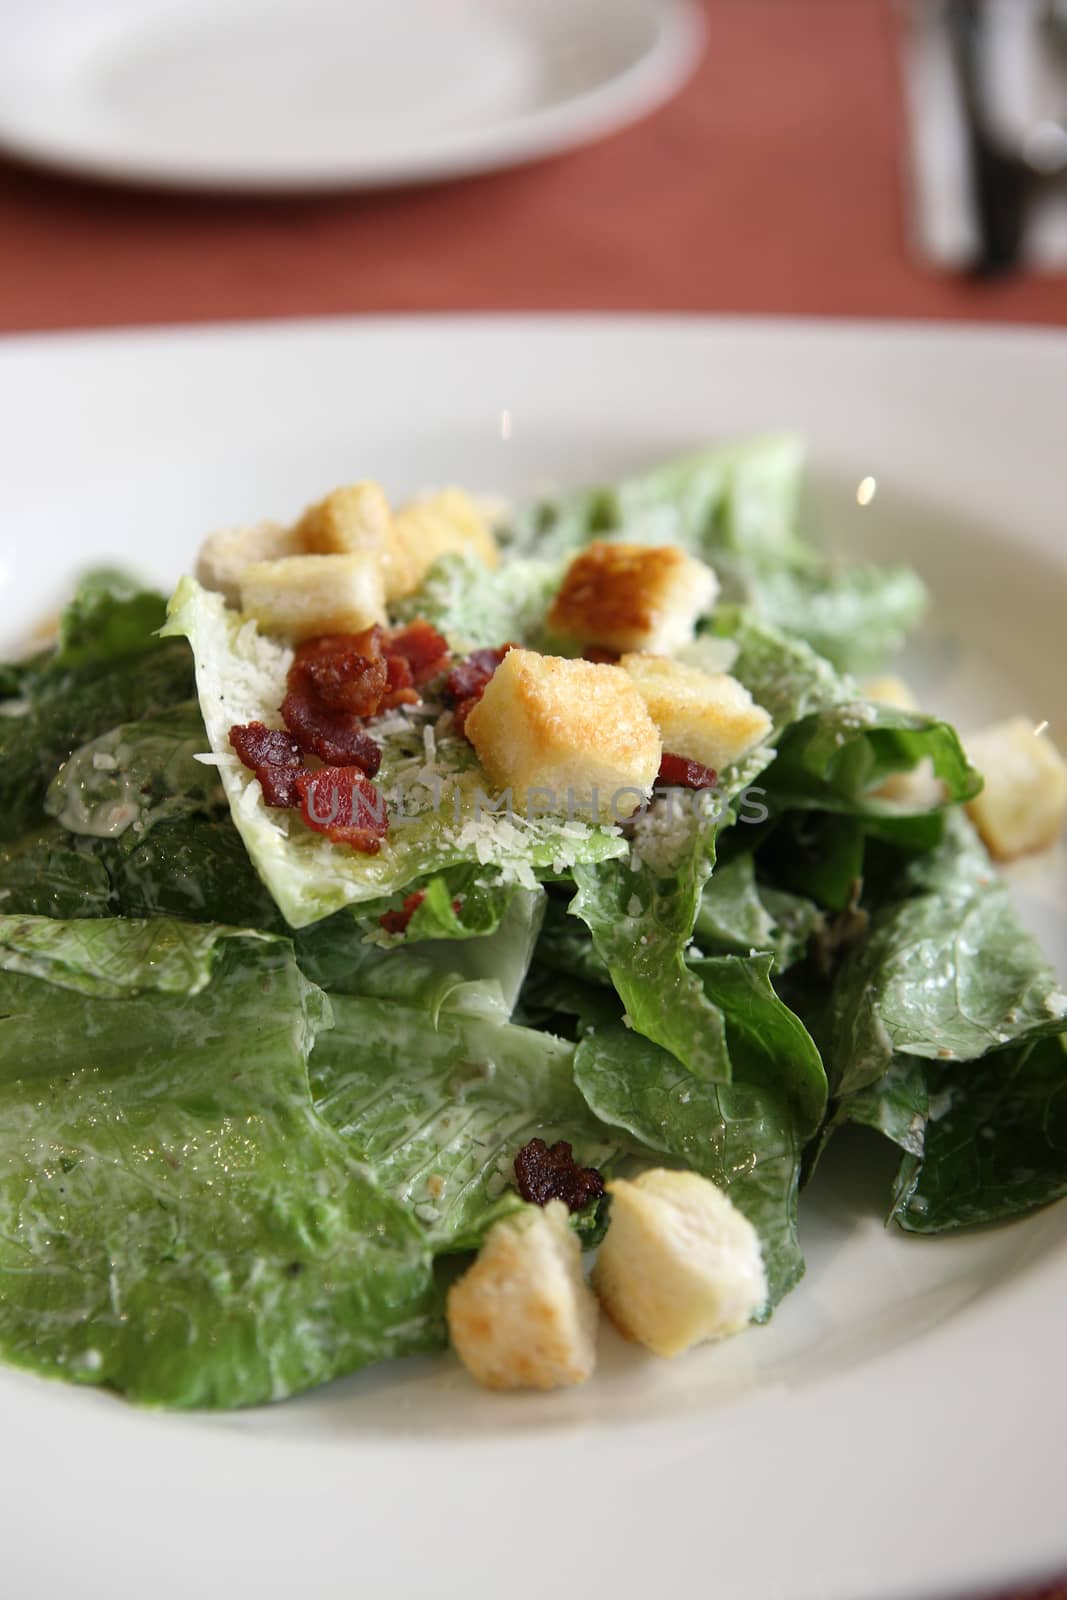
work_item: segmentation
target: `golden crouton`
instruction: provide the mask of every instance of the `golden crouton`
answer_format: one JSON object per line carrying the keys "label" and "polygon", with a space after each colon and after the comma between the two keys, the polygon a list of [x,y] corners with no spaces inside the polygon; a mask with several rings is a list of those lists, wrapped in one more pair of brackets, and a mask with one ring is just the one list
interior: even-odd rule
{"label": "golden crouton", "polygon": [[224,529],[210,535],[201,546],[196,563],[196,577],[204,588],[222,593],[228,605],[236,606],[239,602],[241,577],[245,569],[252,564],[276,560],[299,553],[301,545],[294,530],[277,523],[267,521],[255,525]]}
{"label": "golden crouton", "polygon": [[619,662],[643,698],[651,716],[659,728],[664,750],[719,771],[731,764],[769,737],[772,727],[771,718],[739,681],[726,673],[712,674],[659,656],[626,653]]}
{"label": "golden crouton", "polygon": [[500,555],[488,516],[478,501],[460,487],[450,487],[410,500],[394,514],[394,528],[410,564],[412,588],[416,586],[423,576],[439,557],[452,553],[475,556],[492,569],[499,565]]}
{"label": "golden crouton", "polygon": [[918,703],[909,685],[897,675],[885,674],[867,680],[861,687],[866,698],[871,701],[906,711],[913,712],[919,709]]}
{"label": "golden crouton", "polygon": [[625,1337],[640,1343],[662,1357],[674,1356],[703,1341],[723,1337],[742,1329],[766,1302],[768,1292],[758,1236],[752,1225],[716,1185],[695,1173],[658,1169],[647,1171],[633,1181],[615,1180],[607,1185],[612,1198],[609,1226],[592,1275],[593,1285],[605,1310]]}
{"label": "golden crouton", "polygon": [[294,642],[324,634],[359,632],[375,623],[384,623],[386,617],[383,578],[379,560],[367,552],[344,554],[295,556],[280,560],[260,562],[245,569],[240,583],[241,608],[255,618],[263,632],[279,634]]}
{"label": "golden crouton", "polygon": [[620,821],[633,814],[648,796],[658,772],[662,753],[660,737],[639,693],[620,667],[540,655],[525,649],[513,649],[506,654],[466,721],[466,731],[495,790],[511,790],[514,805],[532,815],[539,812],[587,816],[606,821]]}
{"label": "golden crouton", "polygon": [[692,639],[696,619],[711,608],[718,592],[718,581],[711,569],[676,546],[656,546],[596,541],[572,559],[547,619],[551,628],[582,643],[620,652],[646,650],[669,655]]}
{"label": "golden crouton", "polygon": [[299,549],[308,554],[344,554],[364,551],[375,555],[382,566],[387,601],[398,599],[415,587],[412,563],[396,529],[386,496],[381,486],[372,481],[362,481],[335,490],[305,511],[294,530]]}
{"label": "golden crouton", "polygon": [[992,854],[1004,861],[1046,848],[1058,838],[1067,819],[1067,764],[1046,732],[1036,733],[1034,723],[1024,716],[1018,716],[969,736],[965,741],[969,757],[985,777],[985,788],[966,808]]}
{"label": "golden crouton", "polygon": [[493,1225],[473,1266],[453,1285],[447,1300],[447,1317],[452,1343],[463,1364],[478,1381],[492,1389],[535,1388],[545,1390],[584,1382],[595,1370],[597,1302],[582,1276],[580,1243],[568,1223],[567,1207],[556,1199],[543,1209],[532,1206]]}

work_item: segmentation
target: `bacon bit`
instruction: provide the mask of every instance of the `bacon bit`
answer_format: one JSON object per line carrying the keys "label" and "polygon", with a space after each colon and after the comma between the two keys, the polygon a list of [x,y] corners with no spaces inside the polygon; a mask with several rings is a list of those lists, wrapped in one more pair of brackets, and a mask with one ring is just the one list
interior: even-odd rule
{"label": "bacon bit", "polygon": [[684,787],[695,790],[714,787],[718,780],[717,772],[696,761],[664,752],[656,782],[656,787]]}
{"label": "bacon bit", "polygon": [[419,617],[405,628],[395,633],[384,643],[386,657],[400,657],[406,661],[411,671],[413,685],[420,687],[445,670],[450,659],[447,641],[428,621]]}
{"label": "bacon bit", "polygon": [[413,685],[412,671],[409,662],[402,656],[387,655],[385,659],[388,676],[386,691],[381,700],[379,711],[390,710],[404,704],[419,704],[420,697]]}
{"label": "bacon bit", "polygon": [[406,897],[400,909],[386,912],[379,919],[380,926],[389,934],[404,934],[415,912],[426,898],[426,890],[419,890]]}
{"label": "bacon bit", "polygon": [[454,719],[457,731],[463,734],[469,713],[480,700],[489,681],[506,654],[515,646],[509,642],[498,649],[490,648],[478,648],[453,668],[445,682],[445,692],[454,702]]}
{"label": "bacon bit", "polygon": [[358,766],[370,778],[376,774],[381,762],[381,749],[352,714],[331,711],[309,687],[291,688],[282,705],[281,712],[287,727],[302,750],[317,756],[330,767]]}
{"label": "bacon bit", "polygon": [[260,722],[254,721],[246,725],[236,725],[230,728],[230,742],[243,764],[254,772],[260,783],[265,803],[272,807],[288,807],[297,804],[299,797],[297,782],[304,769],[300,746],[285,729],[272,729]]}
{"label": "bacon bit", "polygon": [[548,1147],[543,1140],[536,1138],[527,1143],[516,1155],[514,1165],[518,1190],[524,1201],[543,1206],[553,1199],[563,1200],[571,1212],[580,1210],[606,1193],[603,1178],[596,1169],[580,1167],[574,1159],[571,1144],[562,1140]]}
{"label": "bacon bit", "polygon": [[383,630],[377,624],[355,635],[327,635],[307,640],[298,647],[288,678],[288,686],[291,691],[310,690],[329,710],[363,717],[373,717],[377,712],[388,682],[388,670],[383,651]]}
{"label": "bacon bit", "polygon": [[[426,890],[420,890],[414,892],[405,899],[400,909],[386,912],[379,919],[380,925],[387,933],[394,934],[405,933],[414,913],[426,898]],[[462,908],[462,901],[457,898],[451,902],[453,912],[458,916]]]}
{"label": "bacon bit", "polygon": [[359,766],[328,766],[314,772],[304,772],[297,779],[301,813],[308,826],[335,842],[347,844],[366,854],[378,854],[381,842],[388,832],[388,820],[384,801]]}
{"label": "bacon bit", "polygon": [[589,645],[583,651],[583,659],[594,664],[617,664],[620,659],[620,653],[597,645]]}

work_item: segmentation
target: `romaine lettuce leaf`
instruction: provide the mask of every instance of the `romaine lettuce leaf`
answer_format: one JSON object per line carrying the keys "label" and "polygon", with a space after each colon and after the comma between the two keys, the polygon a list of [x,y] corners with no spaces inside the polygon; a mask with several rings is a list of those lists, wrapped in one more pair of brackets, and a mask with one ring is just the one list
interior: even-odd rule
{"label": "romaine lettuce leaf", "polygon": [[726,1084],[736,1076],[763,1083],[770,1078],[795,1113],[803,1133],[815,1130],[825,1109],[826,1082],[819,1054],[802,1024],[777,997],[769,980],[771,955],[744,958],[745,975],[734,970],[735,957],[686,959],[704,889],[713,868],[716,822],[691,804],[669,814],[666,826],[658,820],[655,807],[636,824],[630,860],[573,869],[577,892],[569,911],[589,927],[596,953],[607,966],[630,1027],[671,1053],[696,1077]]}
{"label": "romaine lettuce leaf", "polygon": [[228,940],[208,987],[193,997],[158,992],[116,1001],[63,992],[35,977],[0,973],[0,1007],[7,1046],[0,1051],[0,1352],[12,1362],[52,1376],[111,1386],[142,1402],[170,1406],[235,1406],[282,1398],[373,1361],[435,1346],[443,1340],[429,1253],[418,1224],[350,1159],[341,1140],[313,1111],[305,1062],[313,1036],[326,1018],[323,997],[300,977],[286,942]]}
{"label": "romaine lettuce leaf", "polygon": [[490,571],[478,558],[450,555],[438,559],[417,589],[394,606],[394,614],[399,621],[425,618],[443,634],[456,652],[485,647],[497,648],[510,641],[543,649],[547,647],[544,618],[563,574],[560,562],[517,558],[505,560],[499,568]]}
{"label": "romaine lettuce leaf", "polygon": [[11,840],[42,819],[40,809],[47,785],[62,762],[85,741],[134,716],[154,716],[192,694],[192,672],[187,650],[152,636],[164,617],[161,596],[139,590],[121,574],[102,572],[88,575],[61,619],[57,645],[10,669],[6,687],[16,692],[0,706],[0,840]]}
{"label": "romaine lettuce leaf", "polygon": [[198,995],[209,984],[221,941],[233,938],[248,940],[271,937],[257,931],[155,918],[146,921],[111,917],[65,921],[46,917],[0,915],[0,971],[19,973],[46,981],[60,988],[102,998],[116,999],[146,993]]}
{"label": "romaine lettuce leaf", "polygon": [[505,1018],[513,1011],[530,963],[543,913],[544,891],[515,890],[501,899],[502,910],[494,929],[479,937],[445,937],[399,941],[385,947],[370,939],[364,921],[345,911],[296,933],[295,946],[302,969],[320,987],[343,994],[388,997],[428,1006],[435,1015],[444,1007],[472,1010]]}
{"label": "romaine lettuce leaf", "polygon": [[756,882],[754,856],[740,853],[729,860],[718,862],[703,890],[693,932],[701,949],[709,954],[739,954],[771,952],[776,970],[785,970],[804,956],[810,936],[820,921],[820,910],[812,899]]}
{"label": "romaine lettuce leaf", "polygon": [[312,1086],[318,1111],[339,1131],[353,1157],[372,1170],[379,1184],[418,1218],[434,1251],[449,1252],[477,1247],[492,1220],[521,1204],[514,1186],[513,1156],[532,1138],[569,1140],[580,1163],[601,1167],[615,1156],[619,1138],[595,1120],[573,1082],[574,1046],[545,1033],[470,1015],[442,1012],[432,1025],[425,1011],[387,999],[334,997],[334,1028],[319,1037],[312,1060]]}
{"label": "romaine lettuce leaf", "polygon": [[120,569],[98,568],[85,573],[79,582],[74,596],[61,615],[55,651],[47,666],[52,672],[101,664],[142,652],[166,619],[166,599],[161,593],[144,588],[134,576]]}
{"label": "romaine lettuce leaf", "polygon": [[1067,1040],[1063,1034],[997,1051],[967,1065],[921,1063],[929,1113],[922,1142],[904,1159],[897,1182],[893,1218],[909,1232],[928,1233],[998,1221],[1027,1212],[1067,1195]]}
{"label": "romaine lettuce leaf", "polygon": [[973,828],[962,814],[953,813],[942,846],[909,862],[901,871],[894,895],[873,915],[868,934],[847,957],[835,980],[831,1022],[834,1092],[846,1095],[880,1080],[897,1054],[938,1060],[971,1061],[1001,1047],[1062,1028],[1067,1017],[1067,1001],[1036,942],[1022,929],[1005,886],[998,878]]}
{"label": "romaine lettuce leaf", "polygon": [[575,1082],[594,1113],[604,1123],[624,1130],[652,1151],[668,1156],[667,1164],[689,1167],[722,1187],[760,1233],[773,1307],[799,1279],[804,1270],[796,1230],[799,1147],[792,1117],[776,1095],[748,1084],[713,1083],[695,1078],[677,1060],[646,1039],[617,1025],[594,1030],[579,1043],[575,1059]]}
{"label": "romaine lettuce leaf", "polygon": [[928,606],[927,589],[913,570],[902,567],[859,566],[816,572],[769,569],[750,585],[748,600],[762,618],[808,643],[840,670],[858,674],[873,671],[897,653],[907,636],[919,625]]}
{"label": "romaine lettuce leaf", "polygon": [[[889,775],[912,770],[927,758],[946,789],[946,804],[957,804],[973,798],[982,788],[981,776],[968,760],[956,730],[944,721],[881,704],[857,699],[814,713],[789,727],[779,740],[777,757],[762,776],[775,808],[814,808],[882,818],[895,818],[909,813],[901,801],[882,798],[873,792]],[[918,803],[914,809],[922,813],[932,808]]]}
{"label": "romaine lettuce leaf", "polygon": [[291,654],[223,605],[222,599],[186,578],[171,601],[167,632],[187,636],[193,644],[201,709],[237,827],[257,869],[289,924],[299,929],[338,910],[386,895],[454,866],[474,863],[497,869],[499,877],[535,889],[538,873],[559,873],[576,861],[594,861],[622,854],[626,848],[618,829],[547,816],[526,817],[490,809],[485,779],[468,742],[456,734],[440,740],[430,751],[420,719],[399,714],[374,728],[383,748],[383,761],[376,783],[389,808],[392,828],[378,856],[364,855],[312,831],[293,813],[265,806],[257,779],[239,761],[229,746],[229,728],[236,723],[276,720]]}
{"label": "romaine lettuce leaf", "polygon": [[196,700],[170,708],[165,716],[124,723],[95,738],[73,752],[52,781],[45,799],[45,810],[72,833],[121,840],[123,850],[131,850],[161,820],[193,813],[215,816],[226,813],[226,800],[216,770],[195,759],[206,750],[207,738]]}
{"label": "romaine lettuce leaf", "polygon": [[193,687],[189,652],[179,643],[154,641],[132,664],[129,657],[91,669],[82,667],[50,675],[26,689],[19,701],[7,704],[0,718],[0,839],[10,840],[41,819],[44,795],[60,764],[89,739],[133,717],[151,718],[189,697]]}

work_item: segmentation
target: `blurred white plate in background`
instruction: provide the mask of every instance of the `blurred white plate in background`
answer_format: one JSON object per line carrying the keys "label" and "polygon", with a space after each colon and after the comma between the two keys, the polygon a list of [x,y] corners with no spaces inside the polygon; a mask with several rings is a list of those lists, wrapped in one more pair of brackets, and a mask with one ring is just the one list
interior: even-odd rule
{"label": "blurred white plate in background", "polygon": [[692,0],[214,0],[20,0],[0,9],[0,146],[25,159],[100,178],[186,189],[307,191],[380,186],[440,180],[530,161],[606,135],[650,111],[674,93],[699,59],[704,33],[701,13]]}

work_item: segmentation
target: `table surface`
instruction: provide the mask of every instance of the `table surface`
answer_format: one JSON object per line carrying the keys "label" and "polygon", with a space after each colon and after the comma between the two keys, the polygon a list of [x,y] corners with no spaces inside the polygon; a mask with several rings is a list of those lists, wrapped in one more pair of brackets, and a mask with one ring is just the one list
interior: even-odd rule
{"label": "table surface", "polygon": [[[74,182],[0,162],[0,328],[3,332],[281,316],[412,311],[577,310],[735,312],[960,319],[1067,324],[1067,278],[1021,277],[987,285],[946,277],[915,261],[907,240],[901,93],[893,0],[706,0],[710,42],[704,61],[681,95],[650,119],[595,146],[528,168],[444,186],[366,195],[280,200],[166,196]],[[1058,1583],[1010,1600],[1067,1600],[1067,1583]]]}
{"label": "table surface", "polygon": [[747,312],[983,319],[1067,324],[1067,277],[976,284],[941,275],[913,260],[907,244],[898,49],[892,0],[708,0],[709,46],[703,64],[679,98],[648,120],[597,145],[532,167],[441,187],[316,199],[254,200],[164,196],[77,183],[0,164],[0,331],[290,315],[394,311],[583,309]]}

